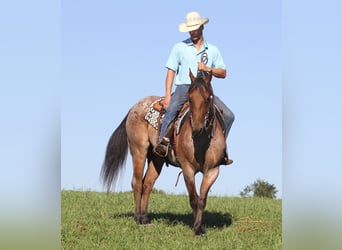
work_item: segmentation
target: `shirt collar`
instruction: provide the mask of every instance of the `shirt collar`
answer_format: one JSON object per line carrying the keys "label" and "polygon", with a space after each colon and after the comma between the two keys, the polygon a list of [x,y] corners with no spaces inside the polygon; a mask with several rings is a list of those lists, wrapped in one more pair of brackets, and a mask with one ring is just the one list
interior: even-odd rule
{"label": "shirt collar", "polygon": [[[191,39],[192,38],[189,38],[183,41],[183,42],[189,46],[194,46],[194,44]],[[207,50],[208,49],[208,45],[205,39],[204,41],[203,48],[202,52],[203,50]]]}

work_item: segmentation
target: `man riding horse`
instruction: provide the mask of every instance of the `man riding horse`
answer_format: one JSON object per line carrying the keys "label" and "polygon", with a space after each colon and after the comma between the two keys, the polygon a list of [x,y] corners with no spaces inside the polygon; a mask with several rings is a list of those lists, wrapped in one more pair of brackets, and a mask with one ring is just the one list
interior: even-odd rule
{"label": "man riding horse", "polygon": [[[131,154],[133,166],[132,185],[135,206],[134,219],[139,224],[149,224],[148,209],[149,198],[154,185],[162,170],[164,163],[170,164],[181,168],[189,196],[189,202],[193,211],[194,219],[193,228],[196,236],[206,232],[202,227],[202,217],[206,204],[209,190],[219,175],[219,166],[232,163],[227,154],[226,150],[227,146],[226,139],[234,118],[233,113],[214,94],[211,84],[212,75],[223,79],[226,75],[225,65],[217,48],[204,40],[202,34],[204,24],[208,22],[208,18],[202,20],[197,12],[192,12],[187,15],[186,23],[179,26],[181,31],[190,33],[190,38],[174,46],[167,64],[166,93],[164,109],[167,109],[162,126],[160,138],[158,142],[159,112],[154,111],[154,105],[163,99],[158,96],[149,96],[142,99],[133,106],[111,136],[106,149],[105,159],[101,171],[103,182],[109,191],[116,181],[120,172],[123,168],[129,150]],[[171,127],[170,131],[176,131],[171,135],[167,128],[187,100],[188,100],[188,108],[181,111],[181,119],[177,119],[178,125],[175,130]],[[199,172],[203,173],[199,193],[196,191],[195,176]],[[173,149],[167,154],[169,139],[173,135]],[[175,93],[171,96],[171,86],[177,73]],[[197,76],[191,72],[200,71]],[[148,167],[145,172],[146,162]]]}
{"label": "man riding horse", "polygon": [[[210,22],[208,18],[201,18],[198,12],[191,12],[186,15],[186,22],[179,25],[179,32],[189,32],[190,37],[183,41],[175,44],[172,49],[166,64],[167,72],[166,78],[165,99],[163,104],[166,111],[162,122],[161,129],[157,145],[154,149],[155,153],[160,156],[166,156],[170,141],[170,136],[168,132],[168,127],[177,115],[183,105],[187,100],[187,94],[191,81],[189,75],[189,69],[193,72],[197,72],[197,74],[212,74],[212,76],[219,78],[226,78],[226,67],[220,52],[217,47],[209,43],[204,39],[203,34],[204,24]],[[215,103],[221,111],[223,115],[225,124],[225,137],[226,139],[234,120],[234,115],[230,109],[215,95]],[[221,162],[222,165],[228,165],[234,161],[229,159],[227,151]],[[171,96],[172,85],[175,79],[176,89]]]}

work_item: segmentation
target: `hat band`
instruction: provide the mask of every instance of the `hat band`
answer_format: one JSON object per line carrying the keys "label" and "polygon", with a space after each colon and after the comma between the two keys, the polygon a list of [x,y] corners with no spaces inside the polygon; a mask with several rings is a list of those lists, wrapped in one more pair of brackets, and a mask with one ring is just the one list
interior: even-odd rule
{"label": "hat band", "polygon": [[201,25],[201,23],[196,23],[194,24],[186,24],[186,27],[191,27],[199,25]]}

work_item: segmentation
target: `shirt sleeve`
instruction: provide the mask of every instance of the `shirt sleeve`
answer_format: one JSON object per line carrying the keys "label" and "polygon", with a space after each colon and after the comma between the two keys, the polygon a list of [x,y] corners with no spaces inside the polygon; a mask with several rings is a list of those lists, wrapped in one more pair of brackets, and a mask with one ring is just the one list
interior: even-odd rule
{"label": "shirt sleeve", "polygon": [[219,68],[226,69],[226,66],[219,50],[217,47],[213,47],[213,58],[212,67],[215,68]]}
{"label": "shirt sleeve", "polygon": [[180,64],[179,53],[180,47],[179,49],[179,44],[175,44],[172,49],[168,59],[166,63],[165,67],[170,69],[176,72],[178,71],[179,65]]}

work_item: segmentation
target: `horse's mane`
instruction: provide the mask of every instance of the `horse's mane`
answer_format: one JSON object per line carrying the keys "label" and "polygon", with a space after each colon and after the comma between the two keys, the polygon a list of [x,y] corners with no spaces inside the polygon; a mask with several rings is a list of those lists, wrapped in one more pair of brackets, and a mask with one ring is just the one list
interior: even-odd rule
{"label": "horse's mane", "polygon": [[196,77],[195,79],[190,86],[188,90],[188,93],[190,93],[194,91],[195,89],[199,89],[200,92],[203,97],[204,95],[204,90],[210,91],[209,92],[212,96],[213,94],[213,89],[211,84],[210,83],[206,83],[203,77]]}

